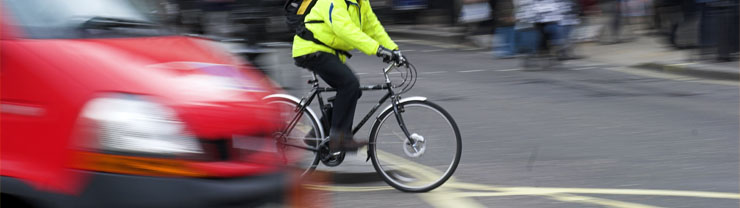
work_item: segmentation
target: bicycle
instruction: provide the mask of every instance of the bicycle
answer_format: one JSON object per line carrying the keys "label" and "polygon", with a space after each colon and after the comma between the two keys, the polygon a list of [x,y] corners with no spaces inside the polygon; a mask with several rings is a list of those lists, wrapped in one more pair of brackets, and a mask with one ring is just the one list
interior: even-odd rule
{"label": "bicycle", "polygon": [[[457,168],[461,156],[462,142],[459,129],[450,114],[438,105],[429,101],[424,97],[413,97],[401,98],[400,95],[409,91],[416,84],[416,69],[412,64],[406,64],[403,72],[398,64],[391,64],[383,69],[385,83],[360,87],[364,91],[387,90],[387,92],[352,130],[353,136],[389,98],[392,102],[378,114],[371,129],[366,161],[371,160],[374,168],[386,183],[401,191],[408,192],[426,192],[437,188],[449,179]],[[313,88],[301,99],[285,94],[277,94],[268,96],[263,99],[270,104],[281,104],[290,109],[289,113],[294,113],[278,133],[274,135],[276,144],[284,162],[295,161],[291,167],[299,169],[301,178],[308,175],[318,166],[319,161],[329,167],[338,166],[344,159],[346,152],[342,152],[338,155],[329,154],[327,133],[331,115],[331,98],[325,103],[320,93],[337,91],[333,88],[321,87],[317,75],[313,72],[313,77],[308,82]],[[318,119],[316,114],[309,106],[317,96],[323,119]],[[393,85],[389,73],[395,69],[403,79],[401,84]],[[441,121],[441,125],[429,125],[434,121]],[[395,120],[398,126],[391,125],[389,120]],[[435,164],[419,164],[428,161]],[[444,151],[448,147],[452,151]],[[441,165],[439,161],[445,161]]]}

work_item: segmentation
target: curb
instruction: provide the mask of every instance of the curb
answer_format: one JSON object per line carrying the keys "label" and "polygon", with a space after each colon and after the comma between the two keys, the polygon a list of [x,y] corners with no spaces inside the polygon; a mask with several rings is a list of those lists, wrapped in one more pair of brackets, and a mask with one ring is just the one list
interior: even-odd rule
{"label": "curb", "polygon": [[705,78],[723,80],[736,81],[740,81],[740,71],[737,67],[733,70],[728,70],[710,69],[715,67],[704,64],[667,64],[651,62],[652,63],[647,63],[639,64],[632,66],[632,67],[661,72],[677,74]]}

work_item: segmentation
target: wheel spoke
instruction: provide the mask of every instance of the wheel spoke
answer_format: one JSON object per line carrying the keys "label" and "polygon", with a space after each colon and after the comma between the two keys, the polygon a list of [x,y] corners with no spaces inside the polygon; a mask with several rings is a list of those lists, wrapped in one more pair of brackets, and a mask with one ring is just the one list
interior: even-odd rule
{"label": "wheel spoke", "polygon": [[[288,119],[285,123],[283,128],[285,132],[280,132],[274,137],[285,163],[292,168],[298,170],[301,177],[308,175],[315,169],[318,162],[318,145],[324,136],[315,114],[308,109],[306,109],[301,112],[294,112],[298,105],[296,102],[286,99],[276,99],[268,102],[269,104],[278,105],[285,113],[290,113],[284,117]],[[296,116],[300,116],[292,128],[288,128],[291,122],[295,120]],[[311,135],[312,129],[318,129]]]}
{"label": "wheel spoke", "polygon": [[425,101],[412,101],[406,103],[402,103],[404,124],[412,135],[410,139],[414,140],[414,145],[411,145],[399,125],[392,111],[382,112],[379,120],[373,128],[371,135],[371,152],[373,156],[373,165],[387,183],[402,191],[422,192],[434,189],[450,178],[456,168],[460,158],[461,142],[459,131],[453,119],[440,107]]}

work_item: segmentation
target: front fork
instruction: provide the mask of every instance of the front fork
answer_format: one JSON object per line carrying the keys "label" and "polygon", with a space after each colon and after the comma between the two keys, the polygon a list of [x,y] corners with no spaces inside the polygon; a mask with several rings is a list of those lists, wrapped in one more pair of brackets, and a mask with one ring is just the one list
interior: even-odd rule
{"label": "front fork", "polygon": [[400,101],[400,96],[394,96],[391,98],[392,104],[392,108],[397,121],[409,144],[413,145],[417,142],[415,140],[411,138],[411,134],[408,130],[403,119],[402,113],[406,110],[400,105],[399,99]]}
{"label": "front fork", "polygon": [[[386,85],[391,95],[391,103],[394,114],[399,125],[407,140],[410,145],[416,145],[416,140],[412,139],[411,134],[408,130],[401,114],[404,112],[404,108],[400,104],[400,95],[395,94],[388,74],[395,65],[392,64],[387,67],[383,69],[385,78]],[[370,158],[370,150],[368,147],[368,156],[366,160],[367,162]]]}
{"label": "front fork", "polygon": [[[402,114],[405,110],[400,104],[400,96],[398,95],[393,95],[391,98],[391,103],[393,112],[398,123],[407,140],[408,144],[412,145],[412,146],[416,144],[416,140],[412,139],[411,134],[405,124]],[[366,161],[370,161],[369,160],[371,156],[370,151],[372,150],[368,149],[367,152],[368,150]]]}

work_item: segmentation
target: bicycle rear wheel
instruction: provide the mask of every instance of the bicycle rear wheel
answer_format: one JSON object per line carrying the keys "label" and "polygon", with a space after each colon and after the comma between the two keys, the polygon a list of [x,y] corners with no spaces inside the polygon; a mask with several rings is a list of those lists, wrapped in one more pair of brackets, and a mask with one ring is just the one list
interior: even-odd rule
{"label": "bicycle rear wheel", "polygon": [[462,144],[459,130],[453,118],[442,107],[427,101],[416,100],[399,103],[399,111],[406,126],[413,139],[418,142],[416,146],[410,145],[398,122],[393,109],[388,109],[381,113],[378,120],[374,124],[371,132],[369,150],[374,168],[388,184],[399,190],[406,192],[425,192],[435,189],[449,179],[457,168],[461,155],[461,148]]}
{"label": "bicycle rear wheel", "polygon": [[[278,132],[273,136],[276,140],[277,148],[282,157],[284,164],[296,170],[300,177],[304,177],[314,171],[319,161],[318,151],[316,151],[324,135],[316,115],[309,109],[307,108],[302,111],[299,119],[295,126],[286,132]],[[296,101],[284,98],[272,98],[266,101],[271,105],[277,105],[283,112],[282,118],[288,118],[280,129],[285,129],[290,123],[297,115],[298,104]]]}

